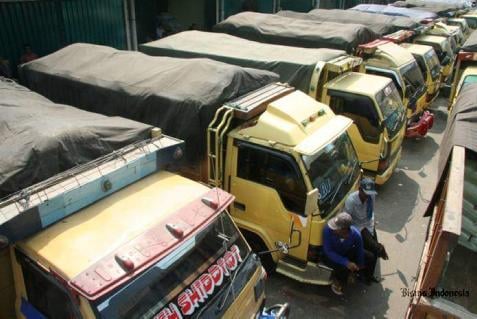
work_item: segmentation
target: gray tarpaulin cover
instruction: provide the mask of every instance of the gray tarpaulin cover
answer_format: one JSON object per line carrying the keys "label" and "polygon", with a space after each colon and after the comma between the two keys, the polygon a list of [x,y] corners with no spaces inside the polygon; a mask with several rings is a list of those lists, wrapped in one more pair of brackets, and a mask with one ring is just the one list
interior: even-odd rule
{"label": "gray tarpaulin cover", "polygon": [[108,47],[89,44],[73,44],[52,54],[21,66],[20,75],[26,85],[56,102],[68,104],[107,115],[118,115],[159,127],[168,135],[185,140],[186,144],[186,155],[189,160],[195,160],[205,149],[206,129],[217,108],[227,101],[278,80],[278,75],[266,71],[242,68],[206,59],[181,59],[165,57],[151,57],[139,52],[121,51]]}
{"label": "gray tarpaulin cover", "polygon": [[464,51],[473,52],[477,52],[477,30],[474,30],[469,37],[465,42],[461,48]]}
{"label": "gray tarpaulin cover", "polygon": [[429,19],[434,19],[438,18],[438,15],[432,12],[421,10],[412,9],[400,7],[396,7],[387,5],[369,4],[361,4],[347,10],[353,10],[365,12],[376,13],[388,15],[393,16],[403,16],[408,17],[412,19],[417,22],[421,22],[422,20]]}
{"label": "gray tarpaulin cover", "polygon": [[[388,24],[384,24],[380,22],[370,19],[371,17],[364,19],[357,17],[355,13],[343,10],[336,9],[334,10],[318,9],[319,13],[312,14],[311,12],[307,13],[293,11],[283,10],[278,12],[277,15],[290,18],[308,20],[320,22],[328,22],[350,24],[348,23],[356,24],[360,24],[364,25],[370,29],[378,35],[382,35],[391,33],[395,30],[392,25]],[[369,13],[360,13],[360,14],[373,15]],[[332,13],[328,11],[340,11]],[[387,18],[389,16],[384,16]]]}
{"label": "gray tarpaulin cover", "polygon": [[109,117],[85,111],[66,105],[55,104],[46,98],[25,88],[13,82],[0,79],[0,198],[44,180],[79,164],[85,163],[132,143],[149,138],[151,126],[118,117]]}
{"label": "gray tarpaulin cover", "polygon": [[458,10],[464,8],[460,5],[455,3],[440,3],[420,1],[397,1],[391,4],[392,6],[409,8],[417,10],[422,10],[432,12],[440,16],[447,16]]}
{"label": "gray tarpaulin cover", "polygon": [[249,67],[271,71],[280,75],[280,82],[286,82],[303,91],[308,93],[311,77],[314,69],[319,61],[327,61],[345,55],[346,51],[329,49],[317,49],[299,48],[260,43],[221,33],[213,33],[197,31],[185,31],[160,40],[141,45],[140,50],[146,54],[185,58],[207,57],[219,61],[245,67]]}
{"label": "gray tarpaulin cover", "polygon": [[322,22],[284,17],[274,14],[267,14],[251,12],[244,12],[229,17],[225,20],[214,26],[214,31],[241,37],[249,40],[282,45],[313,48],[327,48],[344,50],[350,53],[354,51],[358,45],[370,42],[378,38],[378,35],[365,26],[356,24],[343,24],[331,22]]}
{"label": "gray tarpaulin cover", "polygon": [[426,215],[431,214],[435,203],[438,199],[443,185],[443,178],[452,150],[453,146],[458,145],[477,153],[477,84],[467,84],[462,88],[450,115],[449,114],[447,125],[440,148],[438,168],[438,186],[426,211]]}
{"label": "gray tarpaulin cover", "polygon": [[368,26],[374,24],[391,26],[391,33],[403,29],[413,29],[417,28],[421,25],[408,17],[398,16],[392,16],[362,12],[358,12],[345,10],[333,9],[325,10],[327,9],[313,9],[308,13],[310,14],[332,22],[333,21],[343,23],[352,23],[363,24]]}

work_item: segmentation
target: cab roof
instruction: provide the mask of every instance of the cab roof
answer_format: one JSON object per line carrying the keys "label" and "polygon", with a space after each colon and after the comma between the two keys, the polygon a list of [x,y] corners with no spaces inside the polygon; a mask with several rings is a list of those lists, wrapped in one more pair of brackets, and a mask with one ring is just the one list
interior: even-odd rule
{"label": "cab roof", "polygon": [[160,172],[145,178],[117,192],[71,216],[66,218],[43,231],[23,241],[19,242],[18,246],[32,258],[48,268],[52,268],[66,279],[70,280],[87,269],[110,253],[127,243],[153,226],[170,217],[182,207],[197,199],[209,190],[206,186],[171,173],[165,172]]}
{"label": "cab roof", "polygon": [[431,43],[437,43],[442,45],[443,44],[446,42],[447,38],[442,36],[432,35],[420,35],[415,38],[414,41],[418,42],[419,41]]}
{"label": "cab roof", "polygon": [[[395,43],[388,42],[379,45],[375,55],[374,54],[365,60],[366,64],[371,65],[389,66],[389,67],[398,68],[413,61],[414,61],[414,56],[405,49]],[[393,65],[389,65],[390,62]]]}
{"label": "cab roof", "polygon": [[266,111],[258,117],[255,125],[237,130],[237,134],[254,139],[272,143],[278,143],[285,146],[292,147],[296,146],[321,127],[335,116],[331,109],[326,105],[318,102],[311,97],[300,91],[297,90],[268,104]]}
{"label": "cab roof", "polygon": [[358,94],[363,94],[367,95],[374,96],[380,91],[387,85],[392,81],[389,78],[375,75],[361,73],[351,72],[343,76],[335,79],[331,81],[328,85],[328,89],[336,90]]}
{"label": "cab roof", "polygon": [[424,55],[430,51],[433,50],[433,47],[428,45],[419,44],[411,43],[402,43],[401,46],[403,47],[413,54]]}

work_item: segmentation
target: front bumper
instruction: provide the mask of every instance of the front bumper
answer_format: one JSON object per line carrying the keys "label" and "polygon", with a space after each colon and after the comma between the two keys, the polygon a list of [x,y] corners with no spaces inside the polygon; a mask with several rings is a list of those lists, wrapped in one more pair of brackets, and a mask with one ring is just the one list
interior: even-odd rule
{"label": "front bumper", "polygon": [[379,185],[382,185],[389,180],[393,173],[400,159],[402,149],[400,148],[398,152],[394,157],[388,168],[382,174],[378,175],[375,176],[375,183]]}
{"label": "front bumper", "polygon": [[412,138],[423,137],[427,134],[428,130],[432,128],[434,120],[434,115],[428,111],[424,111],[423,113],[417,122],[414,122],[409,125],[408,126],[406,130],[406,137],[408,138]]}
{"label": "front bumper", "polygon": [[290,262],[286,262],[286,259],[282,259],[278,261],[276,272],[293,279],[299,282],[316,285],[327,285],[331,284],[331,277],[332,269],[323,264],[319,264],[311,262],[306,262],[306,264],[302,266],[296,265]]}

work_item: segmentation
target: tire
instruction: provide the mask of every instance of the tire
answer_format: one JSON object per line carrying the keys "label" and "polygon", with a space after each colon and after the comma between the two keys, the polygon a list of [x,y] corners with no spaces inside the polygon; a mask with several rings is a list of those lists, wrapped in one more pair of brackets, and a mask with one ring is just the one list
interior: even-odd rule
{"label": "tire", "polygon": [[261,238],[255,234],[251,232],[245,230],[241,230],[252,250],[254,252],[260,257],[260,260],[268,275],[275,273],[276,268],[276,264],[273,259],[271,253],[263,254],[259,254],[260,252],[264,252],[269,250]]}

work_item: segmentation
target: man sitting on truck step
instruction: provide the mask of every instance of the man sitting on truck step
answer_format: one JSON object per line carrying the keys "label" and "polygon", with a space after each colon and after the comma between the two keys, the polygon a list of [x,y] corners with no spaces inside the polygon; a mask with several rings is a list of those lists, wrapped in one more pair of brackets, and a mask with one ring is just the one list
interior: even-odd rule
{"label": "man sitting on truck step", "polygon": [[333,269],[333,275],[334,279],[331,288],[334,293],[338,295],[343,295],[343,287],[347,284],[350,273],[357,273],[361,271],[365,278],[369,275],[367,265],[373,263],[374,255],[364,249],[361,235],[358,229],[352,225],[352,218],[347,212],[342,212],[335,217],[329,220],[323,232],[324,263]]}
{"label": "man sitting on truck step", "polygon": [[360,183],[359,190],[350,194],[346,200],[345,205],[345,211],[350,214],[353,220],[353,225],[360,231],[363,241],[364,249],[372,253],[374,258],[374,260],[369,266],[370,277],[364,279],[370,282],[380,282],[374,275],[374,271],[378,257],[388,261],[388,256],[384,246],[378,242],[375,229],[374,208],[375,198],[377,194],[375,187],[375,182],[369,178],[363,178]]}

